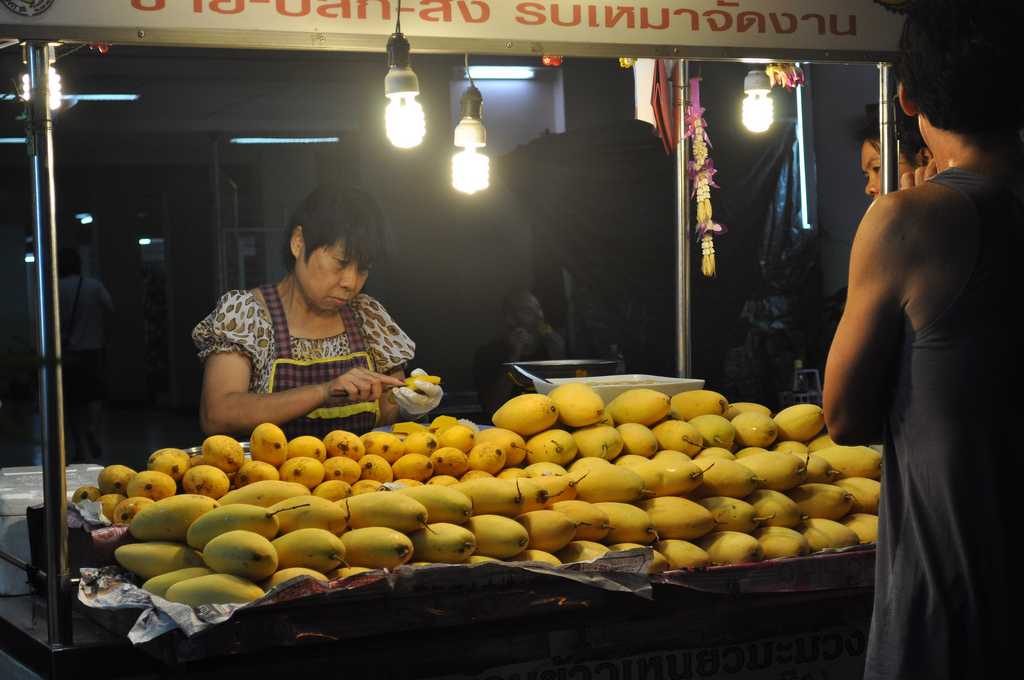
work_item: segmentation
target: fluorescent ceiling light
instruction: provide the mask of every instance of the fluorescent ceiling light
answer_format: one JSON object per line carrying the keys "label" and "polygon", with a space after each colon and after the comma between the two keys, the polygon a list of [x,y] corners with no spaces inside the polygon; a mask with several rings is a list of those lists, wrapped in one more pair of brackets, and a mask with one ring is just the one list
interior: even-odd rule
{"label": "fluorescent ceiling light", "polygon": [[258,144],[312,144],[335,143],[339,142],[339,137],[236,137],[230,139],[230,143],[247,145]]}
{"label": "fluorescent ceiling light", "polygon": [[63,100],[87,101],[110,102],[133,102],[140,99],[140,95],[136,94],[94,93],[89,94],[64,94]]}
{"label": "fluorescent ceiling light", "polygon": [[144,246],[151,245],[152,241],[152,239],[148,238],[141,238],[139,239],[138,240],[138,244],[142,246]]}
{"label": "fluorescent ceiling light", "polygon": [[26,253],[24,257],[24,262],[27,263],[35,263],[35,259],[34,254],[30,253]]}
{"label": "fluorescent ceiling light", "polygon": [[25,137],[0,137],[0,144],[25,144],[27,140]]}
{"label": "fluorescent ceiling light", "polygon": [[74,216],[83,225],[87,225],[93,223],[94,219],[91,213],[79,213]]}
{"label": "fluorescent ceiling light", "polygon": [[497,79],[512,80],[532,79],[535,75],[534,69],[530,67],[518,66],[469,66],[469,73],[472,79],[477,80]]}

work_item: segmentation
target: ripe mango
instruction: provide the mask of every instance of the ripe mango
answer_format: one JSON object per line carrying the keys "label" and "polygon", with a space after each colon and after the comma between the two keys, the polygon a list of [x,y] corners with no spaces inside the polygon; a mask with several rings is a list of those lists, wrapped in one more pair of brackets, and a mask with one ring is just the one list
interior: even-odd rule
{"label": "ripe mango", "polygon": [[272,423],[263,423],[255,427],[250,437],[250,454],[252,461],[265,463],[277,468],[287,459],[288,447],[287,437],[280,427]]}
{"label": "ripe mango", "polygon": [[564,514],[551,510],[537,510],[521,515],[515,519],[526,529],[529,536],[528,548],[552,553],[561,549],[575,538],[577,527],[577,523]]}
{"label": "ripe mango", "polygon": [[324,480],[329,481],[334,480],[343,482],[350,486],[360,479],[362,473],[362,469],[359,462],[344,456],[336,456],[329,458],[323,462],[324,472]]}
{"label": "ripe mango", "polygon": [[601,541],[606,537],[611,528],[611,524],[608,515],[594,504],[576,500],[557,501],[550,505],[551,510],[561,513],[576,525],[575,540],[580,541]]}
{"label": "ripe mango", "polygon": [[819,529],[810,527],[805,524],[801,524],[797,529],[805,538],[808,542],[811,553],[827,549],[831,549],[833,546],[831,538],[826,533]]}
{"label": "ripe mango", "polygon": [[215,573],[207,567],[188,567],[150,578],[142,584],[141,588],[152,595],[166,599],[166,590],[176,583],[192,578]]}
{"label": "ripe mango", "polygon": [[476,432],[472,429],[460,423],[446,429],[437,436],[439,448],[451,447],[459,450],[468,455],[476,444]]}
{"label": "ripe mango", "polygon": [[341,539],[345,543],[346,559],[350,566],[359,566],[375,569],[394,569],[410,560],[414,550],[413,542],[405,535],[395,530],[384,527],[368,527],[352,530],[344,534]]}
{"label": "ripe mango", "polygon": [[814,438],[824,427],[824,416],[821,407],[814,404],[797,404],[784,409],[775,415],[774,420],[777,426],[779,439],[807,442]]}
{"label": "ripe mango", "polygon": [[440,447],[437,437],[424,428],[422,431],[410,433],[405,438],[403,442],[405,447],[405,455],[413,454],[417,454],[428,457],[436,450]]}
{"label": "ripe mango", "polygon": [[373,480],[382,483],[387,483],[394,480],[394,474],[389,461],[379,455],[367,453],[360,459],[359,463],[361,467],[361,480]]}
{"label": "ripe mango", "polygon": [[593,560],[609,552],[608,548],[602,544],[587,540],[576,540],[571,542],[561,550],[554,555],[564,564],[587,561]]}
{"label": "ripe mango", "polygon": [[413,545],[413,556],[415,560],[437,563],[461,563],[466,562],[476,549],[476,539],[473,533],[461,526],[454,524],[441,522],[430,524],[426,527],[411,533],[409,537]]}
{"label": "ripe mango", "polygon": [[551,462],[561,466],[567,465],[576,457],[578,449],[576,441],[570,433],[564,430],[556,429],[550,429],[534,435],[527,442],[527,460],[531,465],[542,462]]}
{"label": "ripe mango", "polygon": [[597,457],[609,460],[615,459],[622,451],[624,443],[618,430],[614,427],[598,424],[576,430],[572,435],[577,447],[579,455],[583,457]]}
{"label": "ripe mango", "polygon": [[137,473],[132,469],[126,466],[120,465],[110,465],[103,468],[98,477],[98,487],[101,491],[101,495],[116,494],[126,495],[127,488],[128,484]]}
{"label": "ripe mango", "polygon": [[636,423],[624,423],[616,427],[623,442],[622,453],[650,458],[659,450],[660,445],[656,436],[647,426]]}
{"label": "ripe mango", "polygon": [[732,531],[717,531],[694,542],[707,553],[712,564],[740,564],[763,561],[764,557],[764,551],[758,540],[749,534]]}
{"label": "ripe mango", "polygon": [[169,497],[145,506],[134,516],[129,527],[129,531],[135,539],[142,541],[171,541],[182,543],[186,541],[187,533],[191,524],[203,515],[220,506],[217,501],[205,496],[186,494]]}
{"label": "ripe mango", "polygon": [[382,491],[354,496],[341,502],[349,512],[348,525],[354,529],[370,527],[385,527],[404,532],[416,531],[427,524],[428,512],[425,506],[407,493],[387,492]]}
{"label": "ripe mango", "polygon": [[771,409],[763,405],[750,402],[736,402],[730,403],[723,416],[731,421],[740,414],[746,412],[753,412],[762,414],[770,417],[772,413]]}
{"label": "ripe mango", "polygon": [[238,488],[260,481],[269,481],[279,480],[280,477],[278,469],[266,462],[252,460],[245,462],[235,477]]}
{"label": "ripe mango", "polygon": [[666,496],[638,502],[638,507],[647,513],[660,539],[676,539],[691,540],[701,537],[715,529],[715,520],[711,512],[702,505],[684,498]]}
{"label": "ripe mango", "polygon": [[476,434],[475,440],[477,445],[487,443],[494,444],[506,453],[506,466],[519,466],[526,458],[528,451],[525,440],[518,433],[502,428],[495,427],[482,430]]}
{"label": "ripe mango", "polygon": [[762,547],[765,559],[771,559],[800,556],[809,554],[811,550],[809,542],[801,533],[790,528],[778,526],[770,526],[757,529],[753,534]]}
{"label": "ripe mango", "polygon": [[423,505],[427,512],[426,522],[429,524],[442,523],[462,525],[473,515],[473,506],[471,498],[457,489],[434,485],[400,489],[394,492],[410,497]]}
{"label": "ripe mango", "polygon": [[796,502],[783,493],[767,489],[760,489],[743,499],[754,507],[756,516],[763,518],[761,522],[761,526],[775,526],[791,528],[797,528],[807,517],[802,512]]}
{"label": "ripe mango", "polygon": [[572,428],[582,428],[599,422],[604,414],[605,405],[603,400],[593,388],[583,383],[567,383],[558,386],[553,390],[548,395],[557,408],[561,422]]}
{"label": "ripe mango", "polygon": [[506,560],[510,562],[539,562],[554,566],[561,566],[562,562],[554,555],[546,551],[535,549],[528,549]]}
{"label": "ripe mango", "polygon": [[414,390],[418,390],[416,383],[420,381],[433,385],[440,385],[442,381],[441,377],[432,375],[415,375],[405,378],[405,386]]}
{"label": "ripe mango", "polygon": [[202,553],[203,560],[209,568],[218,573],[226,573],[255,581],[266,579],[276,571],[278,558],[275,548],[267,538],[254,532],[241,530],[233,530],[216,536],[207,543]]}
{"label": "ripe mango", "polygon": [[224,435],[214,435],[205,439],[202,445],[203,464],[215,467],[228,474],[237,472],[245,461],[241,444],[231,437]]}
{"label": "ripe mango", "polygon": [[775,452],[788,452],[796,455],[806,460],[809,451],[808,446],[800,442],[792,441],[781,441],[774,444],[771,450]]}
{"label": "ripe mango", "polygon": [[764,488],[779,491],[786,491],[805,482],[807,474],[806,465],[804,460],[792,454],[784,452],[767,452],[742,458],[740,462],[762,480]]}
{"label": "ripe mango", "polygon": [[[454,485],[453,488],[469,497],[472,502],[474,514],[492,514],[514,517],[527,511],[527,503],[523,488],[530,480],[526,479],[505,480],[501,479],[475,479]],[[528,486],[527,491],[538,489],[535,485]]]}
{"label": "ripe mango", "polygon": [[274,538],[279,530],[279,521],[274,512],[264,507],[244,504],[234,504],[215,508],[195,519],[188,528],[186,538],[188,545],[195,549],[202,551],[211,540],[224,533],[241,530],[255,533],[269,540]]}
{"label": "ripe mango", "polygon": [[72,497],[72,503],[77,504],[83,500],[98,501],[102,493],[98,487],[90,486],[80,486],[74,493]]}
{"label": "ripe mango", "polygon": [[615,460],[614,464],[631,468],[649,461],[651,460],[650,458],[631,454],[619,455]]}
{"label": "ripe mango", "polygon": [[481,555],[473,555],[468,558],[466,564],[478,564],[488,562],[497,562],[501,561],[494,558]]}
{"label": "ripe mango", "polygon": [[404,444],[398,436],[391,433],[373,431],[363,434],[361,438],[366,455],[375,455],[385,460],[389,466],[406,453]]}
{"label": "ripe mango", "polygon": [[608,515],[611,527],[605,539],[605,543],[616,543],[627,542],[647,545],[657,540],[658,536],[651,518],[647,512],[636,506],[627,503],[607,502],[595,503],[596,507]]}
{"label": "ripe mango", "polygon": [[741,461],[745,458],[752,456],[764,454],[771,452],[761,447],[745,447],[735,452],[734,456],[735,460]]}
{"label": "ripe mango", "polygon": [[136,543],[119,546],[114,552],[115,559],[119,565],[145,579],[151,578],[184,568],[205,566],[198,552],[183,544],[174,542],[151,541],[144,543]]}
{"label": "ripe mango", "polygon": [[112,522],[114,521],[116,508],[128,498],[121,494],[112,493],[103,495],[97,500],[101,505],[101,514]]}
{"label": "ripe mango", "polygon": [[571,474],[578,476],[594,468],[603,468],[613,464],[604,459],[596,457],[589,457],[587,458],[579,458],[571,463],[567,470]]}
{"label": "ripe mango", "polygon": [[278,556],[278,568],[304,567],[325,573],[339,566],[346,559],[346,546],[339,537],[329,531],[317,528],[304,528],[283,535],[271,542]]}
{"label": "ripe mango", "polygon": [[[821,518],[810,518],[804,522],[804,528],[816,530],[824,534],[827,538],[831,548],[839,548],[857,545],[860,543],[860,538],[855,531],[841,523],[833,520]],[[810,540],[805,529],[802,533]]]}
{"label": "ripe mango", "polygon": [[465,453],[454,447],[443,447],[438,449],[431,454],[430,459],[435,474],[447,475],[455,477],[459,477],[469,471],[468,457]]}
{"label": "ripe mango", "polygon": [[816,437],[807,444],[809,452],[814,453],[821,449],[836,447],[837,445],[826,432]]}
{"label": "ripe mango", "polygon": [[[666,556],[657,551],[651,549],[652,560],[647,569],[647,573],[661,573],[669,570],[671,566]],[[609,552],[617,552],[638,549],[642,549],[651,547],[635,543],[627,542],[609,545]]]}
{"label": "ripe mango", "polygon": [[380,490],[383,485],[381,482],[370,479],[363,479],[352,485],[353,497]]}
{"label": "ripe mango", "polygon": [[760,486],[761,480],[748,468],[736,461],[721,459],[699,459],[694,461],[704,472],[701,485],[692,492],[697,497],[703,498],[715,496],[723,496],[735,498],[743,498],[749,495]]}
{"label": "ripe mango", "polygon": [[452,426],[459,424],[457,419],[451,416],[443,415],[435,417],[428,428],[431,433],[438,435],[445,430]]}
{"label": "ripe mango", "polygon": [[559,464],[551,462],[539,462],[528,465],[524,470],[526,477],[533,478],[548,476],[556,476],[560,477],[568,474],[567,470]]}
{"label": "ripe mango", "polygon": [[511,398],[494,413],[492,421],[495,426],[512,431],[524,437],[530,436],[551,428],[559,418],[558,408],[548,396],[537,394],[524,394]]}
{"label": "ripe mango", "polygon": [[468,481],[476,479],[487,479],[494,478],[494,475],[488,472],[480,470],[469,470],[460,477],[458,481]]}
{"label": "ripe mango", "polygon": [[704,550],[689,541],[674,539],[665,539],[655,543],[654,546],[657,551],[664,555],[671,569],[699,569],[707,567],[710,563],[710,558]]}
{"label": "ripe mango", "polygon": [[418,480],[405,478],[406,479],[398,479],[394,480],[394,484],[397,485],[395,488],[408,488],[420,486],[424,486],[424,483]]}
{"label": "ripe mango", "polygon": [[788,491],[787,495],[796,502],[801,511],[809,517],[833,520],[837,520],[850,513],[854,500],[853,494],[840,487],[831,484],[807,483],[796,487]]}
{"label": "ripe mango", "polygon": [[212,574],[192,578],[175,583],[168,588],[165,594],[165,599],[195,607],[212,604],[246,603],[258,599],[265,593],[259,586],[246,579],[228,574]]}
{"label": "ripe mango", "polygon": [[419,432],[430,432],[429,428],[425,425],[411,421],[406,421],[393,424],[391,429],[393,433],[401,437],[407,438],[410,435]]}
{"label": "ripe mango", "polygon": [[372,571],[372,569],[365,567],[339,567],[327,573],[326,575],[330,580],[345,579],[355,575]]}
{"label": "ripe mango", "polygon": [[742,500],[726,497],[708,497],[697,501],[712,514],[715,531],[732,531],[744,533],[751,533],[759,527],[762,521],[771,518],[766,516],[759,516],[754,506]]}
{"label": "ripe mango", "polygon": [[309,495],[310,489],[304,485],[288,481],[265,480],[252,483],[230,492],[219,499],[220,505],[244,504],[260,506],[266,508],[288,498]]}
{"label": "ripe mango", "polygon": [[692,461],[683,454],[675,457],[661,456],[629,468],[644,480],[644,489],[656,496],[674,496],[689,493],[699,487],[702,483],[704,471],[698,464]]}
{"label": "ripe mango", "polygon": [[507,467],[497,474],[495,478],[510,480],[520,478],[528,478],[529,476],[524,469],[516,467]]}
{"label": "ripe mango", "polygon": [[704,449],[693,458],[694,460],[705,459],[715,459],[736,460],[736,457],[734,453],[726,449],[718,447],[710,447]]}
{"label": "ripe mango", "polygon": [[357,461],[366,453],[364,445],[360,437],[352,432],[340,430],[336,430],[327,434],[323,440],[327,457],[346,457],[351,459]]}
{"label": "ripe mango", "polygon": [[475,470],[482,470],[494,475],[498,474],[504,467],[506,462],[505,452],[493,443],[474,444],[467,457],[469,468]]}
{"label": "ripe mango", "polygon": [[702,415],[715,415],[722,416],[728,410],[729,404],[726,398],[717,392],[701,389],[681,392],[672,397],[671,404],[672,418],[688,421]]}
{"label": "ripe mango", "polygon": [[554,503],[569,500],[574,500],[576,497],[576,488],[577,478],[567,474],[562,476],[547,476],[532,478],[532,482],[541,488],[546,496],[545,506],[549,508]]}
{"label": "ripe mango", "polygon": [[126,497],[145,497],[155,501],[175,495],[177,488],[175,480],[168,474],[157,471],[147,470],[137,474],[127,483]]}
{"label": "ripe mango", "polygon": [[653,428],[653,432],[658,440],[661,449],[678,451],[692,457],[699,453],[704,446],[703,436],[694,425],[680,420],[666,420]]}
{"label": "ripe mango", "polygon": [[809,453],[804,456],[807,472],[807,478],[804,483],[832,483],[842,476],[842,473],[834,469],[828,461],[813,453]]}
{"label": "ripe mango", "polygon": [[851,513],[841,521],[842,524],[853,531],[858,537],[861,544],[878,542],[878,516],[874,514],[862,513]]}
{"label": "ripe mango", "polygon": [[854,477],[836,480],[834,484],[850,493],[854,499],[851,509],[851,513],[856,513],[877,515],[881,492],[880,483],[873,479]]}
{"label": "ripe mango", "polygon": [[320,528],[338,536],[348,527],[348,515],[344,507],[348,499],[339,502],[333,501],[317,496],[302,496],[284,500],[270,507],[268,511],[274,514],[280,526],[280,533],[285,534],[305,528]]}
{"label": "ripe mango", "polygon": [[148,460],[147,467],[149,470],[162,472],[168,475],[176,482],[180,481],[185,472],[190,465],[189,456],[186,452],[180,449],[172,448],[164,448],[158,450],[151,454]]}
{"label": "ripe mango", "polygon": [[471,518],[465,526],[476,538],[476,554],[502,559],[509,558],[521,552],[529,546],[529,535],[525,527],[514,520],[504,516],[489,514],[480,514]]}
{"label": "ripe mango", "polygon": [[635,423],[650,426],[662,420],[669,414],[670,404],[670,398],[663,393],[647,388],[629,389],[615,397],[607,406],[607,410],[616,424]]}
{"label": "ripe mango", "polygon": [[645,489],[643,480],[637,473],[628,468],[605,463],[591,468],[582,473],[578,473],[576,488],[577,498],[589,502],[620,502],[627,503],[639,500],[651,493]]}
{"label": "ripe mango", "polygon": [[731,421],[736,433],[736,443],[741,447],[755,447],[766,448],[774,443],[778,437],[778,427],[770,415],[755,411],[749,411],[739,414]]}
{"label": "ripe mango", "polygon": [[299,577],[309,577],[326,583],[328,579],[326,575],[318,571],[300,567],[292,567],[294,568],[283,569],[276,572],[268,579],[261,584],[264,590],[268,591],[277,586]]}
{"label": "ripe mango", "polygon": [[452,486],[460,482],[460,480],[450,475],[436,475],[427,482],[427,485]]}
{"label": "ripe mango", "polygon": [[228,494],[230,486],[230,481],[226,473],[219,468],[211,465],[203,464],[191,467],[185,472],[182,481],[182,487],[188,494],[203,495],[216,500]]}
{"label": "ripe mango", "polygon": [[727,449],[732,449],[736,436],[736,431],[731,422],[722,416],[708,414],[695,417],[689,423],[699,431],[703,438],[703,447],[719,447]]}
{"label": "ripe mango", "polygon": [[428,457],[424,455],[416,453],[407,453],[392,464],[392,471],[394,476],[399,479],[410,479],[422,482],[428,480],[433,474],[433,466]]}
{"label": "ripe mango", "polygon": [[840,478],[858,477],[876,480],[881,479],[882,459],[881,454],[869,447],[863,446],[837,446],[818,450],[814,453],[825,460],[836,470],[841,474]]}
{"label": "ripe mango", "polygon": [[155,502],[152,498],[142,497],[130,497],[119,502],[115,507],[109,519],[115,524],[122,525],[129,525],[134,517],[142,508]]}

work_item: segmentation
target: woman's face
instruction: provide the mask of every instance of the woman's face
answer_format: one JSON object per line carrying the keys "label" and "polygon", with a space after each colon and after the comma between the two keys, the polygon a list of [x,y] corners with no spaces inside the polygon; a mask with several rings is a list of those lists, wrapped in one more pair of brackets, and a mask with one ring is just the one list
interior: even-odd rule
{"label": "woman's face", "polygon": [[[861,169],[866,179],[865,194],[873,200],[881,194],[881,160],[880,151],[875,140],[866,140],[862,143],[861,156]],[[900,153],[899,168],[899,175],[914,171],[914,165],[908,161],[904,155]]]}
{"label": "woman's face", "polygon": [[307,262],[304,243],[300,233],[298,229],[292,240],[292,251],[296,257],[295,278],[306,298],[312,307],[326,313],[336,313],[340,307],[348,302],[360,293],[366,282],[369,271],[347,257],[344,246],[339,243],[329,247],[322,247],[312,252]]}

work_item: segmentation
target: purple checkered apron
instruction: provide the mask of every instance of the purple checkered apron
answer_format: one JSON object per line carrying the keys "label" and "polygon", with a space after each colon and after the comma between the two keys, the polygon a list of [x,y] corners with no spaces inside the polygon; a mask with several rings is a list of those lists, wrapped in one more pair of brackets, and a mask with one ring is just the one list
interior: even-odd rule
{"label": "purple checkered apron", "polygon": [[[270,392],[278,392],[308,385],[325,383],[353,368],[375,369],[373,360],[366,348],[361,320],[348,305],[343,305],[340,310],[350,351],[348,355],[308,361],[299,361],[292,358],[291,338],[284,309],[274,285],[265,285],[260,287],[274,326],[276,355],[271,367]],[[333,430],[344,430],[360,434],[373,430],[380,412],[376,402],[350,403],[340,399],[333,399],[311,413],[283,425],[282,429],[289,438],[308,434],[321,438]]]}

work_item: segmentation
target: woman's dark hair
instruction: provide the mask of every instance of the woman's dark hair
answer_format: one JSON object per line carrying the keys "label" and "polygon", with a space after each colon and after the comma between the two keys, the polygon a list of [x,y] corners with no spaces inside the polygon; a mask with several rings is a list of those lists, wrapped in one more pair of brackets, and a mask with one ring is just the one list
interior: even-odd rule
{"label": "woman's dark hair", "polygon": [[282,253],[284,264],[288,271],[294,271],[295,260],[290,247],[291,236],[296,226],[301,226],[305,245],[305,257],[307,261],[314,251],[339,244],[345,249],[346,257],[352,260],[362,269],[368,269],[386,256],[388,249],[386,224],[379,205],[370,193],[352,187],[320,186],[307,196],[293,215],[287,226]]}
{"label": "woman's dark hair", "polygon": [[1024,123],[1024,99],[1013,94],[1019,68],[1010,48],[1020,43],[1020,33],[1024,20],[1024,3],[1019,0],[916,0],[908,5],[900,46],[901,53],[896,65],[897,75],[907,95],[937,128],[963,134],[1002,133],[1019,130]]}
{"label": "woman's dark hair", "polygon": [[[918,157],[925,145],[915,118],[906,115],[897,103],[896,107],[896,127],[899,143],[900,153],[909,161],[914,162]],[[869,140],[876,148],[880,148],[880,133],[879,108],[878,104],[867,104],[865,108],[864,116],[858,119],[858,123],[855,129],[855,141],[859,144]]]}
{"label": "woman's dark hair", "polygon": [[80,254],[77,248],[69,247],[61,247],[58,252],[57,262],[58,268],[58,277],[61,278],[74,275],[81,275],[82,264]]}

